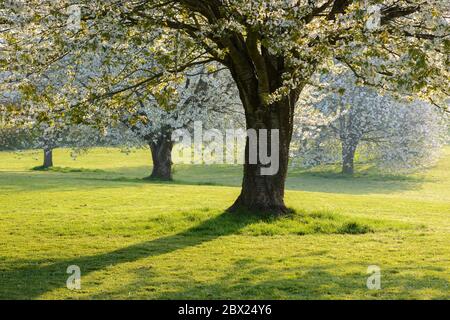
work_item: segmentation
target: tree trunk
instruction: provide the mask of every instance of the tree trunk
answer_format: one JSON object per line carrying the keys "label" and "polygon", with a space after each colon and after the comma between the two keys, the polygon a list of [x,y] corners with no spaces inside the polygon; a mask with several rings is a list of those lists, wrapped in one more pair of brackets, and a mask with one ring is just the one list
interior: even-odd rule
{"label": "tree trunk", "polygon": [[[278,130],[279,138],[279,146],[278,150],[279,162],[279,170],[272,175],[262,175],[261,172],[266,166],[259,156],[256,161],[250,161],[249,154],[250,147],[248,137],[247,142],[242,189],[238,198],[229,210],[233,212],[248,211],[255,211],[261,214],[283,214],[289,212],[284,202],[285,182],[287,174],[289,155],[289,149],[293,131],[294,108],[304,84],[300,81],[295,89],[291,89],[280,97],[274,102],[268,99],[272,93],[285,91],[283,87],[285,83],[284,74],[296,72],[286,62],[284,57],[272,54],[263,44],[257,33],[249,27],[245,40],[237,34],[221,38],[221,44],[229,50],[229,54],[225,60],[239,91],[240,98],[244,107],[247,129],[256,129],[258,137],[261,133],[259,129],[274,130]],[[271,150],[270,139],[261,142],[269,144],[266,150]],[[259,152],[261,145],[258,139],[257,148]]]}
{"label": "tree trunk", "polygon": [[44,149],[44,157],[43,168],[49,168],[53,167],[53,149]]}
{"label": "tree trunk", "polygon": [[249,138],[247,138],[243,180],[241,193],[235,202],[228,210],[232,212],[246,211],[255,212],[262,214],[274,214],[279,215],[288,213],[289,211],[284,202],[285,182],[287,175],[289,156],[289,150],[293,129],[293,118],[294,106],[298,98],[297,93],[293,93],[288,97],[284,98],[280,101],[268,106],[261,106],[256,99],[253,100],[248,96],[242,101],[251,102],[252,106],[246,106],[246,115],[247,129],[255,129],[259,139],[260,133],[259,129],[268,129],[268,139],[260,141],[258,138],[257,148],[259,152],[262,143],[267,143],[267,149],[270,154],[271,147],[270,130],[278,130],[279,134],[279,147],[277,152],[279,153],[279,169],[274,175],[262,175],[260,170],[268,166],[263,164],[258,155],[257,164],[251,164],[249,160]]}
{"label": "tree trunk", "polygon": [[[280,214],[288,213],[288,209],[285,205],[284,200],[285,182],[287,174],[288,160],[288,148],[286,147],[287,141],[285,136],[282,140],[280,136],[280,141],[279,170],[275,175],[270,175],[264,176],[260,174],[261,168],[265,166],[261,164],[254,164],[244,163],[244,173],[241,192],[234,204],[230,207],[229,211],[233,212],[243,210],[254,212]],[[247,141],[246,153],[248,151],[248,139]]]}
{"label": "tree trunk", "polygon": [[152,175],[148,178],[150,179],[169,181],[172,180],[172,160],[171,156],[173,145],[170,134],[162,134],[155,139],[150,139],[149,144],[151,152],[153,163]]}
{"label": "tree trunk", "polygon": [[351,140],[345,140],[342,144],[342,173],[344,174],[353,175],[354,173],[354,159],[358,143],[356,141],[349,139]]}

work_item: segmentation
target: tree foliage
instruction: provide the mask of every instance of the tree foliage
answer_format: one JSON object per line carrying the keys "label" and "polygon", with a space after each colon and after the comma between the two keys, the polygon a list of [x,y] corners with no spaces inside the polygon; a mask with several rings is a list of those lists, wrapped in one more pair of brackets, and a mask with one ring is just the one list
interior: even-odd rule
{"label": "tree foliage", "polygon": [[409,170],[434,164],[448,135],[448,118],[443,112],[434,106],[419,100],[408,101],[404,96],[402,101],[388,94],[382,95],[372,88],[365,86],[355,86],[355,80],[352,74],[345,70],[340,73],[321,77],[322,87],[308,87],[302,96],[296,114],[296,131],[293,151],[295,163],[308,167],[323,164],[339,162],[343,164],[343,171],[353,172],[353,161],[357,152],[361,158],[372,161],[385,170]]}
{"label": "tree foliage", "polygon": [[[74,122],[88,121],[101,127],[102,119],[113,119],[117,109],[132,109],[139,105],[138,90],[148,93],[182,77],[183,70],[215,60],[229,69],[237,87],[244,108],[247,128],[279,130],[280,171],[271,177],[261,175],[264,163],[245,163],[243,189],[232,209],[245,208],[265,211],[286,212],[283,197],[293,126],[294,108],[300,94],[316,72],[325,73],[338,63],[348,65],[360,83],[402,94],[414,94],[444,108],[449,89],[448,51],[449,47],[448,0],[372,0],[363,1],[341,0],[138,0],[81,0],[74,3],[68,0],[29,0],[25,1],[7,1],[2,4],[0,19],[6,54],[1,61],[3,67],[13,72],[11,77],[1,85],[15,86],[36,102],[49,100],[58,114],[66,114]],[[64,78],[56,92],[49,86],[46,94],[36,94],[36,83],[42,74],[65,59],[73,62],[65,68]],[[88,81],[78,85],[77,77],[80,73],[89,75]],[[75,13],[81,12],[79,22]],[[73,10],[73,3],[81,10]],[[100,56],[102,63],[95,63]],[[29,109],[38,108],[37,103]]]}

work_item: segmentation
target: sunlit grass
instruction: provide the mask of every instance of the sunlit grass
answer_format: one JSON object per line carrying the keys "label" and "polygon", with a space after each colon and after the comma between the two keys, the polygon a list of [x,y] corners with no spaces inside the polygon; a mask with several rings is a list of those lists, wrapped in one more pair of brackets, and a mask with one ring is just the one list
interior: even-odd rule
{"label": "sunlit grass", "polygon": [[[286,203],[295,213],[283,218],[231,215],[223,212],[239,194],[241,168],[237,166],[175,166],[175,181],[171,183],[143,181],[150,171],[148,150],[137,150],[128,155],[114,149],[96,149],[73,160],[67,150],[55,150],[55,168],[48,171],[30,170],[40,165],[41,152],[0,153],[0,298],[55,298],[59,299],[140,298],[282,298],[286,299],[311,298],[449,298],[450,260],[450,149],[437,167],[408,176],[358,176],[354,178],[343,178],[336,174],[293,170],[288,181]],[[82,290],[72,292],[65,287],[67,265],[79,265],[82,272]],[[382,291],[370,291],[365,287],[368,265],[379,265],[382,270]]]}

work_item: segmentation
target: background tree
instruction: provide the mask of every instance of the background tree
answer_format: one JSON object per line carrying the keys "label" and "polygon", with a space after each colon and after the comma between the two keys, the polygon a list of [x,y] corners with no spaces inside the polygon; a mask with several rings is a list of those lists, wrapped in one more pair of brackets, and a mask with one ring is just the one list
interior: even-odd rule
{"label": "background tree", "polygon": [[10,70],[0,74],[0,78],[6,85],[0,95],[0,103],[2,107],[2,132],[5,136],[5,147],[15,150],[32,149],[43,149],[43,164],[38,168],[47,169],[53,167],[53,150],[60,147],[68,147],[76,149],[85,149],[96,145],[102,141],[102,134],[95,127],[73,121],[70,114],[63,111],[63,106],[67,104],[67,97],[60,94],[69,84],[72,89],[76,89],[76,85],[81,86],[88,76],[84,74],[80,74],[85,78],[78,77],[76,81],[67,82],[66,73],[73,60],[66,58],[48,68],[37,77],[31,85],[27,83],[25,74],[17,70]]}
{"label": "background tree", "polygon": [[339,157],[342,164],[342,174],[353,174],[355,158],[358,148],[360,155],[365,154],[366,158],[373,160],[385,169],[410,169],[426,166],[434,163],[440,152],[447,136],[447,129],[446,115],[440,110],[434,106],[417,100],[409,102],[404,97],[403,101],[396,99],[388,94],[382,95],[370,87],[355,85],[354,75],[347,72],[322,77],[322,88],[307,88],[299,102],[299,107],[296,114],[296,138],[298,142],[296,156],[300,157],[305,165],[315,165],[327,163],[334,163]]}
{"label": "background tree", "polygon": [[191,129],[195,121],[200,121],[205,125],[212,128],[222,127],[226,121],[239,121],[242,115],[239,111],[241,106],[236,89],[228,72],[217,68],[215,72],[209,72],[206,66],[185,71],[184,80],[180,83],[173,83],[165,84],[164,88],[160,89],[143,99],[139,101],[139,108],[132,113],[126,113],[123,117],[123,122],[137,137],[145,142],[150,147],[153,163],[153,168],[149,179],[172,180],[172,150],[173,146],[172,133],[178,129]]}

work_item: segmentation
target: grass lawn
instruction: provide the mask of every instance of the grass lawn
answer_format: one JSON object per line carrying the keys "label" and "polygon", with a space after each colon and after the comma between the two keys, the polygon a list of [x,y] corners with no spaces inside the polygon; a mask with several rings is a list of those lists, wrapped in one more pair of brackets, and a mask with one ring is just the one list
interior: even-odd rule
{"label": "grass lawn", "polygon": [[[379,176],[361,174],[352,179],[331,173],[292,171],[287,184],[286,204],[297,212],[281,219],[235,216],[223,212],[239,194],[241,168],[229,166],[176,166],[174,183],[152,183],[141,179],[149,174],[150,154],[145,150],[139,150],[127,155],[115,149],[96,149],[73,160],[67,150],[55,150],[55,165],[61,167],[49,172],[29,170],[41,163],[41,153],[0,153],[0,298],[29,299],[281,299],[450,299],[450,147],[439,165],[425,172],[407,176]],[[81,267],[82,290],[72,291],[66,288],[67,268],[70,264]],[[374,264],[381,268],[382,289],[373,291],[366,288],[367,267]]]}

